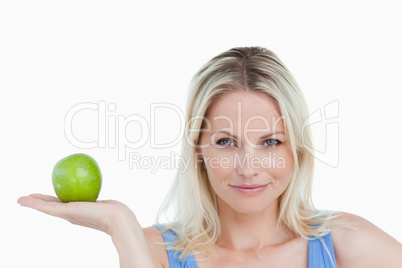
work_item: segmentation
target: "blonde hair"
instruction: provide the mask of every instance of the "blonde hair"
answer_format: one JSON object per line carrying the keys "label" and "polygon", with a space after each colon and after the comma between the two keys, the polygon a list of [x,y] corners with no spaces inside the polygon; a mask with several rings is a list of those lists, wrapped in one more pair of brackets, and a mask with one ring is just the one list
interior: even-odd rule
{"label": "blonde hair", "polygon": [[[270,50],[259,47],[241,47],[228,50],[215,57],[205,64],[196,74],[191,81],[189,96],[187,104],[187,121],[181,153],[183,158],[190,161],[186,169],[183,164],[179,169],[175,180],[158,213],[156,223],[166,227],[165,231],[172,230],[178,235],[176,241],[167,245],[176,244],[171,249],[181,253],[180,259],[184,258],[195,249],[211,253],[221,235],[220,223],[217,211],[217,198],[210,184],[202,162],[197,159],[197,146],[200,136],[200,131],[192,131],[201,129],[203,120],[209,108],[220,98],[226,94],[235,91],[251,91],[264,93],[275,102],[284,120],[285,132],[290,145],[294,161],[294,166],[290,183],[284,192],[279,198],[279,209],[280,213],[279,222],[284,224],[296,234],[309,239],[309,236],[320,237],[330,232],[331,220],[339,216],[338,212],[317,210],[312,203],[312,185],[314,166],[314,156],[305,149],[313,147],[310,129],[306,123],[309,115],[307,105],[302,92],[291,74],[277,56]],[[159,221],[162,215],[166,216],[171,206],[175,211],[175,217],[167,224],[163,224]]]}

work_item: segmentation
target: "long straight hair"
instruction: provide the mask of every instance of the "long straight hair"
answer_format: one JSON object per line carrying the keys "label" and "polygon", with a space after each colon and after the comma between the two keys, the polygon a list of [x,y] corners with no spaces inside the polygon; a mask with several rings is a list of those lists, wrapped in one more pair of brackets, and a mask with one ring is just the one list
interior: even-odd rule
{"label": "long straight hair", "polygon": [[[234,91],[260,92],[272,99],[277,106],[284,120],[284,126],[287,139],[290,143],[294,161],[294,166],[288,187],[279,198],[279,224],[285,224],[290,230],[304,238],[320,237],[330,232],[331,220],[339,216],[340,212],[317,210],[313,205],[311,196],[314,166],[314,156],[309,148],[313,148],[311,133],[308,122],[309,113],[304,96],[292,75],[276,55],[270,50],[259,47],[241,47],[228,50],[211,59],[196,73],[191,82],[186,110],[186,116],[187,122],[182,147],[181,157],[189,161],[187,168],[183,165],[179,167],[175,180],[158,212],[156,222],[166,227],[164,231],[173,230],[177,235],[177,240],[171,243],[165,243],[171,249],[182,253],[178,258],[183,259],[194,250],[203,250],[211,254],[220,238],[221,228],[217,210],[217,197],[210,184],[202,162],[197,157],[197,145],[199,141],[202,124],[208,110],[217,100]],[[173,220],[167,217],[173,208]],[[161,223],[160,219],[164,216],[168,223]]]}

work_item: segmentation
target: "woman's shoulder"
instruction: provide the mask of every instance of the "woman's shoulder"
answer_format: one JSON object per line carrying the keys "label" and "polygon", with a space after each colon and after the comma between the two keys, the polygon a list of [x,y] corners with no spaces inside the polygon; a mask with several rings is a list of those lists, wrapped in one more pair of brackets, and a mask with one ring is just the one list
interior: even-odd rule
{"label": "woman's shoulder", "polygon": [[337,264],[339,268],[346,267],[401,267],[402,263],[402,245],[395,239],[367,220],[357,215],[343,212],[339,217],[335,219],[332,225],[332,238]]}
{"label": "woman's shoulder", "polygon": [[169,261],[167,251],[165,245],[161,244],[165,241],[161,232],[157,227],[153,226],[148,226],[150,227],[143,228],[143,231],[150,251],[154,262],[155,263],[155,267],[160,268],[168,268],[169,266]]}

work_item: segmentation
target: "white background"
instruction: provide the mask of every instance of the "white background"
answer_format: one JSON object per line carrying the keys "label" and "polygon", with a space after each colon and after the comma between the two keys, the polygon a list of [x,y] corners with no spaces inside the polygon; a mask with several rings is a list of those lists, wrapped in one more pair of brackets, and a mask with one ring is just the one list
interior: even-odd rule
{"label": "white background", "polygon": [[[83,152],[93,156],[101,167],[104,179],[100,199],[118,199],[131,207],[144,228],[154,223],[156,213],[175,175],[174,168],[157,171],[130,169],[128,161],[118,161],[118,149],[106,144],[105,148],[81,149],[71,145],[64,133],[64,118],[71,107],[84,102],[114,104],[117,110],[107,113],[109,119],[137,114],[149,119],[151,103],[168,102],[184,109],[188,82],[200,66],[218,53],[237,46],[262,46],[273,50],[291,71],[305,94],[311,113],[337,100],[339,116],[328,130],[328,152],[337,160],[337,151],[332,149],[339,140],[339,163],[336,168],[317,161],[314,189],[314,201],[317,208],[346,211],[366,218],[397,239],[402,242],[401,192],[402,178],[400,170],[402,143],[401,110],[401,31],[402,19],[397,1],[337,1],[331,4],[323,1],[146,1],[79,1],[2,1],[0,5],[0,38],[1,194],[1,267],[118,267],[117,254],[109,237],[101,232],[72,225],[65,221],[19,206],[16,202],[19,196],[37,192],[54,195],[51,179],[52,168],[59,159],[72,153]],[[89,141],[97,138],[98,126],[96,111],[86,110],[75,117],[73,127],[78,138]],[[176,114],[166,112],[154,123],[158,142],[173,140],[180,126]],[[180,145],[167,149],[151,149],[149,142],[144,147],[131,151],[146,156],[168,156],[171,151],[179,153]],[[325,124],[317,124],[313,129],[318,148],[326,148],[321,135],[325,132]],[[130,124],[123,134],[133,141],[140,138],[137,124]],[[339,126],[339,136],[333,126]]]}

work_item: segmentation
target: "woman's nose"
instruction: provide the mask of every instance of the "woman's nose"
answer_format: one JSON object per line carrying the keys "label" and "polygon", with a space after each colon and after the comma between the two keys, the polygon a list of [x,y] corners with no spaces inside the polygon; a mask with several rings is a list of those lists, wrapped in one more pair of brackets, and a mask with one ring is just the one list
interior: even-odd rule
{"label": "woman's nose", "polygon": [[250,148],[239,151],[235,156],[235,163],[234,163],[237,171],[239,175],[242,175],[247,178],[255,176],[259,174],[261,170],[261,160],[260,158],[253,148]]}

